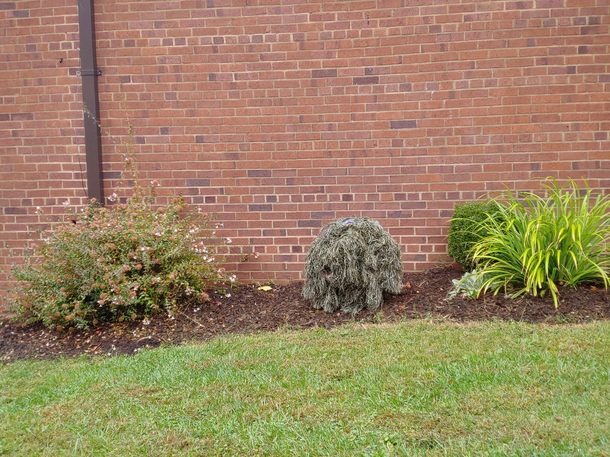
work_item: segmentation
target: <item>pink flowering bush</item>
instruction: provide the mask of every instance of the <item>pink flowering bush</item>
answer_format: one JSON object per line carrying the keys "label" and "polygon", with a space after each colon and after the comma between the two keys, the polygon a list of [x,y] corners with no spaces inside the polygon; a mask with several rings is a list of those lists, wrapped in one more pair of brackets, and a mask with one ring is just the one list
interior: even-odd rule
{"label": "pink flowering bush", "polygon": [[209,300],[206,290],[218,283],[235,280],[234,276],[228,277],[221,265],[228,240],[214,236],[216,225],[210,215],[199,212],[188,211],[182,199],[177,197],[168,206],[154,207],[156,181],[144,189],[137,181],[133,195],[123,203],[117,203],[107,208],[96,205],[94,201],[80,211],[71,211],[72,217],[64,222],[52,225],[50,236],[32,246],[33,252],[29,262],[14,269],[12,273],[18,282],[9,300],[11,311],[28,322],[42,321],[46,326],[58,328],[73,326],[81,328],[104,321],[128,321],[171,310],[174,306],[193,300]]}

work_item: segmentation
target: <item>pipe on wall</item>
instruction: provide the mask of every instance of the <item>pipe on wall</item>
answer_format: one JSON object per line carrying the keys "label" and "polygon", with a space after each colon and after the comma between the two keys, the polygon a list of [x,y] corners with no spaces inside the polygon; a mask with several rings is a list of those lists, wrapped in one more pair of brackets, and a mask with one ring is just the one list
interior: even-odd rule
{"label": "pipe on wall", "polygon": [[94,8],[94,0],[78,0],[79,28],[81,68],[84,120],[85,143],[86,149],[87,193],[89,199],[95,198],[100,204],[104,203],[101,146],[101,134],[99,126],[99,109],[97,77],[101,75],[101,71],[97,69],[96,60],[95,33]]}

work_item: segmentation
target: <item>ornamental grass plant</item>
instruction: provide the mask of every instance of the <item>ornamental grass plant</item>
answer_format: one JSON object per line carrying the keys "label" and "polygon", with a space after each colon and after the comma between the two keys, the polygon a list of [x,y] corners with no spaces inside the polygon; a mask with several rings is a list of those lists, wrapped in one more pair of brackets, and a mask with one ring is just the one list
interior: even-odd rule
{"label": "ornamental grass plant", "polygon": [[515,195],[510,190],[497,200],[501,218],[487,217],[480,227],[487,235],[475,244],[472,250],[472,259],[480,266],[479,270],[487,278],[480,287],[479,293],[491,290],[496,294],[500,290],[510,290],[515,297],[528,293],[534,295],[551,293],[556,308],[559,303],[559,287],[583,284],[602,284],[607,288],[610,283],[608,273],[610,266],[610,196],[594,195],[585,182],[586,190],[581,192],[576,182],[572,180],[562,186],[550,177],[551,185],[544,185],[549,197],[543,197],[531,192]]}
{"label": "ornamental grass plant", "polygon": [[155,205],[157,181],[143,187],[137,178],[133,159],[126,158],[127,168],[133,172],[134,182],[133,194],[121,203],[115,192],[110,199],[116,201],[112,206],[103,207],[93,201],[80,210],[68,208],[70,216],[61,222],[52,224],[40,242],[32,244],[32,252],[25,264],[14,268],[12,274],[17,282],[9,298],[9,309],[20,318],[28,322],[42,321],[46,326],[59,329],[72,326],[81,328],[104,321],[129,321],[170,310],[179,304],[194,300],[209,299],[206,290],[218,282],[235,281],[235,276],[229,277],[220,266],[229,240],[215,236],[216,225],[209,214],[189,210],[182,198],[175,198],[167,205]]}

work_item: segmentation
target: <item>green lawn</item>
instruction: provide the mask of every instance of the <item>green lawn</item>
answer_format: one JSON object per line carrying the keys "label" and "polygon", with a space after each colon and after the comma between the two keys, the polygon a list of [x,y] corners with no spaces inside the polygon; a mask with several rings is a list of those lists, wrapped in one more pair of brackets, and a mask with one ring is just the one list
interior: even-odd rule
{"label": "green lawn", "polygon": [[133,357],[100,358],[44,362],[22,361],[0,367],[0,454],[61,456],[66,455],[177,455],[296,456],[315,455],[344,456],[427,455],[610,456],[610,322],[575,325],[550,326],[509,323],[458,324],[412,321],[392,326],[364,326],[355,324],[330,331],[288,331],[250,336],[221,337],[207,344],[150,350]]}

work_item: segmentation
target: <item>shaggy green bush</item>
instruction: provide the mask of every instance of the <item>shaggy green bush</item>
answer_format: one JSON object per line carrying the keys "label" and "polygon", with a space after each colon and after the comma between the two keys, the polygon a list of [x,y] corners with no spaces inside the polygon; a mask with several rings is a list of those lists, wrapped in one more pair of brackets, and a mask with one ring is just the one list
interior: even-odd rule
{"label": "shaggy green bush", "polygon": [[209,299],[205,291],[217,281],[235,280],[234,276],[228,279],[219,264],[224,258],[218,251],[228,241],[214,236],[215,225],[209,215],[186,211],[186,206],[181,198],[175,198],[168,206],[154,207],[154,189],[157,183],[151,183],[147,190],[136,185],[133,196],[108,208],[92,204],[79,211],[71,210],[71,217],[63,222],[51,225],[50,234],[40,242],[33,245],[33,254],[27,263],[13,269],[12,273],[17,282],[9,300],[10,310],[26,322],[42,321],[46,326],[60,328],[71,326],[83,327],[103,321],[115,321],[132,320],[170,309],[176,304],[194,300]]}
{"label": "shaggy green bush", "polygon": [[396,294],[401,292],[403,268],[400,247],[377,221],[362,217],[340,219],[327,225],[313,242],[307,254],[304,272],[305,282],[303,291],[305,298],[311,300],[313,307],[328,312],[341,311],[354,314],[365,308],[371,310],[378,308],[383,300],[383,292]]}
{"label": "shaggy green bush", "polygon": [[468,272],[474,269],[475,265],[471,256],[471,250],[475,243],[479,241],[485,235],[483,231],[484,227],[482,224],[488,217],[488,215],[497,215],[493,217],[500,217],[498,211],[497,204],[492,200],[482,202],[469,202],[455,205],[455,210],[450,223],[450,227],[448,237],[448,254]]}
{"label": "shaggy green bush", "polygon": [[610,196],[593,195],[589,187],[584,194],[573,180],[560,187],[553,178],[552,184],[544,186],[548,194],[546,198],[533,193],[519,193],[519,199],[509,191],[499,198],[498,208],[503,218],[498,219],[488,216],[483,224],[486,235],[475,244],[472,251],[472,258],[480,267],[481,274],[486,278],[479,288],[479,293],[492,290],[496,293],[500,290],[512,289],[514,297],[530,292],[534,296],[550,292],[557,308],[558,302],[559,286],[574,286],[587,283],[610,285],[609,271],[610,265]]}

